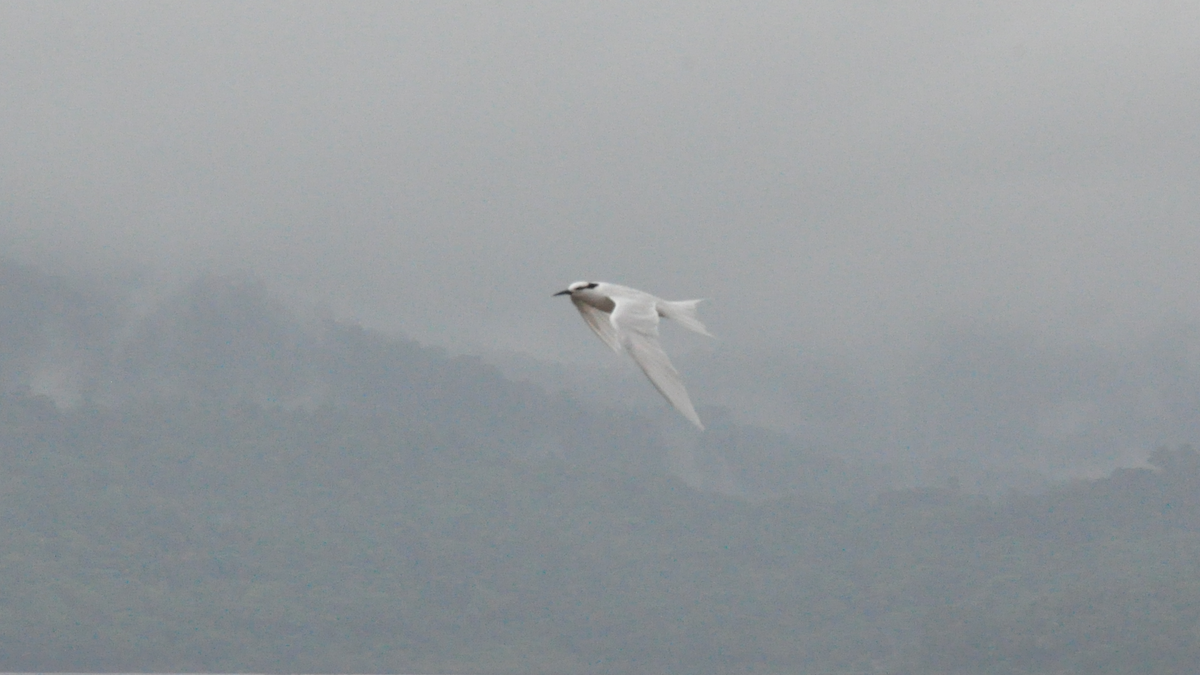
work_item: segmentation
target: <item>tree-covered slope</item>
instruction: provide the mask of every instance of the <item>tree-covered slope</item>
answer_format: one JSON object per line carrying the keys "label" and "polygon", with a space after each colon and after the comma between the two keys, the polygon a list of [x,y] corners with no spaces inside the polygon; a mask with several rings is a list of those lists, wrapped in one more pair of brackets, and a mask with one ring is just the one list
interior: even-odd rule
{"label": "tree-covered slope", "polygon": [[[77,404],[64,407],[25,388],[0,396],[0,671],[555,672],[1191,673],[1200,658],[1200,460],[1190,449],[1156,451],[1150,467],[993,501],[949,488],[893,491],[870,496],[830,487],[855,483],[836,458],[795,448],[789,480],[760,475],[781,497],[756,502],[695,491],[669,473],[664,460],[675,445],[659,425],[622,410],[600,410],[502,377],[484,364],[340,323],[305,329],[255,285],[207,279],[142,318],[94,364]],[[761,430],[718,425],[697,447],[781,465],[787,438]],[[7,362],[37,364],[27,344]]]}
{"label": "tree-covered slope", "polygon": [[[1187,450],[1156,456],[1168,470],[1133,470],[999,505],[944,489],[888,493],[866,505],[809,503],[798,497],[754,505],[695,492],[667,476],[608,463],[513,455],[505,439],[467,440],[452,430],[332,408],[293,413],[256,406],[147,405],[134,409],[58,410],[44,398],[9,394],[0,404],[3,445],[0,666],[7,670],[98,670],[539,672],[802,672],[831,669],[946,672],[1185,672],[1200,654],[1200,527],[1196,457]],[[596,443],[630,444],[635,434],[603,432],[618,425],[614,418],[594,429]]]}

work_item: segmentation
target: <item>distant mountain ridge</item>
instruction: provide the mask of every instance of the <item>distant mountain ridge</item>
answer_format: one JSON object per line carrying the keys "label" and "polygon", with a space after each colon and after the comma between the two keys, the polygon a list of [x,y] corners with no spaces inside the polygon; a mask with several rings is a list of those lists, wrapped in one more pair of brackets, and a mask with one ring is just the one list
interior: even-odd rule
{"label": "distant mountain ridge", "polygon": [[[506,378],[492,366],[351,325],[301,322],[254,280],[206,277],[139,314],[32,271],[4,289],[0,330],[6,391],[0,402],[0,670],[15,672],[424,672],[517,673],[771,672],[1185,673],[1199,660],[1200,460],[1192,448],[1158,449],[1145,467],[995,500],[971,494],[957,484],[902,490],[781,433],[735,423],[713,408],[709,433],[697,435],[627,409],[603,407]],[[55,397],[33,387],[60,354],[77,354]]]}
{"label": "distant mountain ridge", "polygon": [[[134,316],[117,293],[102,298],[109,313],[101,331],[83,327],[94,310],[69,281],[20,267],[30,281],[9,287],[14,312],[3,319],[10,332],[25,338],[11,341],[14,354],[4,375],[11,391],[25,387],[50,395],[63,404],[129,405],[167,400],[257,404],[288,409],[313,409],[327,405],[412,417],[454,428],[458,434],[501,437],[520,452],[562,453],[591,416],[582,407],[611,418],[622,402],[574,401],[570,392],[549,394],[538,386],[512,380],[476,357],[451,357],[443,350],[375,333],[353,325],[302,319],[272,295],[262,281],[249,277],[204,276],[160,300],[141,316]],[[614,424],[642,430],[645,455],[626,459],[636,464],[671,465],[695,487],[755,498],[777,496],[804,484],[809,489],[846,491],[853,479],[844,471],[829,473],[841,460],[816,455],[783,435],[738,425],[716,409],[714,434],[700,437],[680,429],[671,418],[653,422],[628,408]],[[769,434],[771,443],[750,448],[731,439],[745,433]],[[50,312],[20,315],[23,306],[60,307],[61,317]],[[814,469],[827,478],[805,477],[804,458],[812,458]],[[58,353],[87,353],[87,358],[55,362]],[[821,487],[822,479],[841,487]],[[18,330],[22,319],[31,325]]]}

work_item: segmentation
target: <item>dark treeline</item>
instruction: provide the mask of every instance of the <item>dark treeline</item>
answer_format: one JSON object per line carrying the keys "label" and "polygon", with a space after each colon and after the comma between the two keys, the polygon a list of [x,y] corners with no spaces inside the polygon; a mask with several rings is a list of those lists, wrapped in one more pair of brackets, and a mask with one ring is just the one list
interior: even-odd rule
{"label": "dark treeline", "polygon": [[[1059,485],[1038,494],[989,499],[946,487],[876,491],[833,457],[792,447],[789,479],[770,485],[777,498],[753,501],[693,490],[667,470],[663,457],[679,445],[660,425],[619,410],[597,410],[504,377],[479,362],[339,323],[306,329],[256,283],[207,278],[132,321],[130,308],[26,270],[0,292],[0,353],[7,392],[0,399],[0,667],[7,671],[507,672],[1191,673],[1200,659],[1200,455],[1187,447],[1152,452],[1149,468],[1119,470],[1105,478]],[[698,449],[775,461],[789,441],[764,430],[719,424]],[[77,364],[54,381],[56,358]],[[35,393],[58,386],[60,397]]]}

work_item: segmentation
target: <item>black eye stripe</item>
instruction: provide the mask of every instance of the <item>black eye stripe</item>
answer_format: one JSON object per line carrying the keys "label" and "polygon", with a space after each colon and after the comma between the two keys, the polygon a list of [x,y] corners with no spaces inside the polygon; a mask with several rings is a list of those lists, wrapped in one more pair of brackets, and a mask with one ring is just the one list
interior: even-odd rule
{"label": "black eye stripe", "polygon": [[596,282],[590,282],[583,288],[591,289],[597,287],[598,283]]}

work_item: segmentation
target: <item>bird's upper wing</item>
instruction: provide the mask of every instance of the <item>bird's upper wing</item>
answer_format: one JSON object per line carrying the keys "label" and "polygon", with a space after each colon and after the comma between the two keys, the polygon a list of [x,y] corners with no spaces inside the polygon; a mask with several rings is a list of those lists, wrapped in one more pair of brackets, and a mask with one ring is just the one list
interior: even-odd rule
{"label": "bird's upper wing", "polygon": [[611,348],[617,352],[621,352],[621,344],[618,338],[616,330],[606,313],[580,300],[573,297],[572,302],[590,328]]}
{"label": "bird's upper wing", "polygon": [[615,307],[611,315],[611,323],[622,346],[627,350],[655,387],[681,414],[703,431],[703,426],[692,404],[678,372],[674,367],[659,343],[658,330],[659,317],[652,298],[628,298],[614,297]]}

